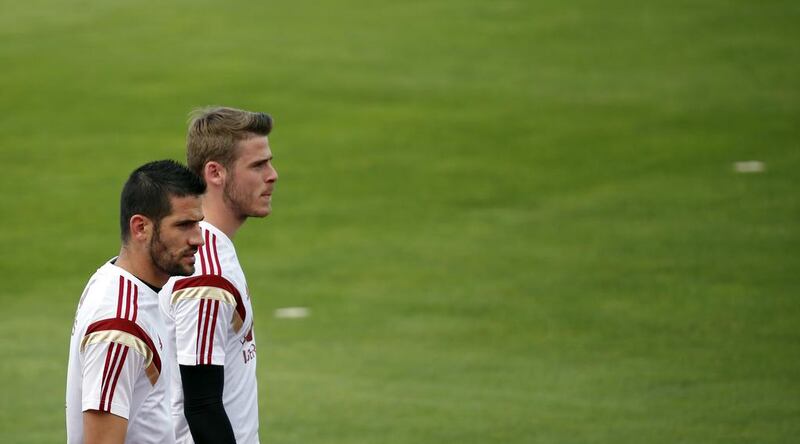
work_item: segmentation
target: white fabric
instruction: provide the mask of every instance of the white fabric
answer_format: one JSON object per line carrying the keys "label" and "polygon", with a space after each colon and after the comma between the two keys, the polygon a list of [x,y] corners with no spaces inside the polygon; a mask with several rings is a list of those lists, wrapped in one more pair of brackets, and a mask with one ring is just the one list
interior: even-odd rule
{"label": "white fabric", "polygon": [[[175,290],[183,284],[177,282],[185,278],[172,278],[160,292],[160,303],[167,322],[169,340],[175,344],[176,358],[171,360],[173,364],[172,409],[176,431],[176,442],[183,444],[194,443],[183,413],[183,394],[178,365],[197,365],[208,364],[224,366],[224,380],[223,403],[238,444],[257,444],[259,419],[256,374],[256,347],[253,329],[253,312],[245,276],[239,263],[233,243],[225,234],[207,222],[200,222],[205,242],[195,256],[195,274],[186,282],[201,282],[187,291]],[[240,295],[239,302],[232,302],[232,288]],[[243,311],[245,316],[237,323],[235,317]]]}
{"label": "white fabric", "polygon": [[[66,400],[66,415],[68,443],[83,444],[83,412],[87,410],[104,411],[128,419],[126,442],[137,443],[174,443],[170,410],[170,376],[171,366],[168,362],[173,353],[161,339],[167,333],[158,306],[158,296],[148,286],[126,271],[108,262],[98,269],[90,279],[82,295],[77,309],[70,342]],[[89,340],[87,329],[99,322],[117,326],[137,325],[154,347],[162,363],[160,373],[153,386],[147,371],[148,356],[143,355],[144,349],[130,346],[132,335],[112,327],[104,328],[102,334],[94,336],[94,341]],[[156,362],[150,362],[152,371]]]}

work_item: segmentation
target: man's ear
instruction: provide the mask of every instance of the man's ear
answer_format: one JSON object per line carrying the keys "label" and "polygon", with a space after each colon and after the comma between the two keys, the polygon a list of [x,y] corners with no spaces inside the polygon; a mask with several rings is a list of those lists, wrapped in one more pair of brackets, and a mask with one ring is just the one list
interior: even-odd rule
{"label": "man's ear", "polygon": [[153,232],[153,222],[148,218],[139,214],[135,214],[130,218],[129,223],[131,238],[138,241],[148,241]]}
{"label": "man's ear", "polygon": [[226,171],[223,165],[218,162],[214,161],[210,161],[205,164],[203,171],[203,178],[207,184],[212,184],[216,186],[223,186],[225,181],[226,175]]}

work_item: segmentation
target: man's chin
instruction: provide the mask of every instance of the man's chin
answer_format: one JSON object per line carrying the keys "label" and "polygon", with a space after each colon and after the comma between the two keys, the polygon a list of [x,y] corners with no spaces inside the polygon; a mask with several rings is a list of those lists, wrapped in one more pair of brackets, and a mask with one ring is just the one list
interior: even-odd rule
{"label": "man's chin", "polygon": [[194,274],[195,270],[194,264],[189,266],[177,266],[172,268],[168,272],[170,276],[190,276]]}
{"label": "man's chin", "polygon": [[248,217],[264,218],[270,215],[272,211],[271,207],[267,208],[261,208],[253,211],[248,214]]}
{"label": "man's chin", "polygon": [[153,256],[153,262],[156,268],[168,276],[190,276],[194,274],[195,268],[195,263],[185,263],[183,258],[179,261],[158,260],[157,256]]}

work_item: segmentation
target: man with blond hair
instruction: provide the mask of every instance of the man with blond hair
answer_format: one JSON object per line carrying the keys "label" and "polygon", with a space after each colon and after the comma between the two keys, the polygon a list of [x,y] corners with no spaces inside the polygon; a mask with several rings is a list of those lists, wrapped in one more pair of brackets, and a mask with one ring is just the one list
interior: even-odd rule
{"label": "man with blond hair", "polygon": [[272,195],[278,176],[272,164],[272,155],[268,138],[273,122],[267,114],[224,107],[201,109],[193,114],[187,137],[187,161],[190,168],[205,180],[208,188],[203,200],[204,221],[200,223],[205,244],[196,254],[198,266],[193,277],[172,280],[161,293],[161,305],[175,345],[177,368],[173,375],[173,412],[177,443],[227,443],[254,444],[259,442],[258,398],[256,376],[256,348],[251,300],[244,273],[239,263],[233,241],[238,230],[249,217],[264,217],[270,214]]}

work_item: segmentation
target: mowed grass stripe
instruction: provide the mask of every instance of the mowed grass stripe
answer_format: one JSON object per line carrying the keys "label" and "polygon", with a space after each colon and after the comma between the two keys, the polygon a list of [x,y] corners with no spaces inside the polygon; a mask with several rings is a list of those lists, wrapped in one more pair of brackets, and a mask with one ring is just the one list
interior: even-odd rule
{"label": "mowed grass stripe", "polygon": [[[756,5],[742,1],[603,3],[419,1],[389,4],[362,1],[267,3],[178,2],[166,5],[88,0],[69,5],[45,1],[6,3],[0,22],[1,100],[8,110],[0,120],[0,149],[7,167],[0,177],[2,301],[0,346],[9,358],[0,367],[5,395],[0,403],[0,442],[43,443],[62,441],[66,348],[75,306],[86,279],[100,263],[118,251],[117,202],[120,185],[135,166],[155,158],[181,158],[187,112],[195,106],[218,103],[269,111],[278,123],[271,140],[280,177],[271,218],[248,223],[236,238],[256,306],[263,441],[349,443],[472,442],[477,443],[604,442],[785,442],[798,434],[798,289],[798,117],[798,6],[786,0]],[[739,176],[731,165],[744,160],[764,161],[765,173]],[[275,308],[309,306],[310,318],[274,319]]]}

